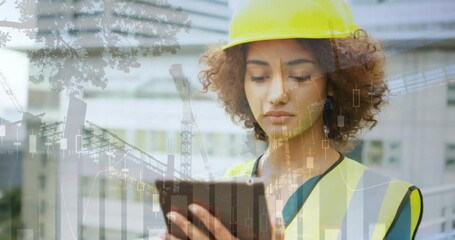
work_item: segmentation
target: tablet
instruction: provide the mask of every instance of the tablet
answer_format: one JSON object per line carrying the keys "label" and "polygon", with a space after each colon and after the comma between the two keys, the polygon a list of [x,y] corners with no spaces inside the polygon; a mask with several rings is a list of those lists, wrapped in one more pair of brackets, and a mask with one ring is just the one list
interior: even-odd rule
{"label": "tablet", "polygon": [[225,227],[236,237],[240,239],[271,239],[271,226],[266,201],[264,194],[264,187],[263,183],[252,178],[247,179],[231,181],[212,181],[208,182],[196,181],[155,180],[155,182],[159,195],[160,205],[166,221],[168,232],[181,239],[186,239],[186,235],[178,226],[167,220],[165,214],[172,210],[176,211],[187,217],[195,225],[213,239],[214,237],[197,217],[193,217],[187,206],[192,203],[198,204],[204,207],[222,222]]}

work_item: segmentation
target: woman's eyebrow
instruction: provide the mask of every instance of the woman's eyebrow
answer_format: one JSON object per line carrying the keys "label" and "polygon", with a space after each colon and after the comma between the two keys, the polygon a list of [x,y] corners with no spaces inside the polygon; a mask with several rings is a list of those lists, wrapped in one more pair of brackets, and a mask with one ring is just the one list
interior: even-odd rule
{"label": "woman's eyebrow", "polygon": [[245,63],[248,64],[253,64],[267,66],[270,64],[268,62],[259,60],[256,60],[252,59],[254,60],[249,60]]}
{"label": "woman's eyebrow", "polygon": [[[290,61],[285,64],[289,66],[301,64],[307,64],[309,63],[312,64],[316,64],[316,62],[312,60],[306,59],[297,59]],[[270,64],[268,62],[260,60],[256,60],[255,59],[251,60],[247,60],[246,64],[254,64],[258,65],[267,66]]]}
{"label": "woman's eyebrow", "polygon": [[309,63],[312,64],[316,64],[316,62],[312,60],[306,59],[297,59],[290,61],[285,64],[288,65],[293,66],[291,65],[305,64]]}

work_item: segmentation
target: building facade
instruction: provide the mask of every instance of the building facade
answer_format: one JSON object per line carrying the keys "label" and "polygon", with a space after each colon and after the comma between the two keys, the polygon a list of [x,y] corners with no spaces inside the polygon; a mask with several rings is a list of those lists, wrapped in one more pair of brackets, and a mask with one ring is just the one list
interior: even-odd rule
{"label": "building facade", "polygon": [[[221,177],[229,166],[259,156],[265,146],[252,140],[245,130],[232,124],[213,94],[201,94],[197,76],[200,68],[197,61],[208,45],[227,39],[229,19],[239,2],[220,0],[173,1],[171,5],[161,5],[152,0],[136,1],[106,1],[104,6],[87,7],[90,1],[67,1],[57,2],[40,0],[36,21],[38,38],[59,44],[68,41],[72,47],[59,51],[50,45],[28,49],[37,52],[43,49],[53,49],[43,56],[52,63],[69,61],[68,65],[49,66],[60,74],[49,73],[42,83],[30,83],[28,87],[28,110],[33,114],[22,120],[27,130],[23,137],[22,168],[22,236],[32,239],[65,239],[71,237],[82,239],[134,239],[156,234],[163,229],[164,223],[157,202],[157,195],[152,188],[154,179],[161,177],[180,177],[184,148],[183,140],[191,136],[191,152],[191,178]],[[352,1],[353,13],[358,23],[376,38],[383,40],[386,53],[388,82],[390,90],[389,103],[378,117],[379,124],[371,132],[362,132],[358,146],[348,155],[386,175],[412,182],[423,190],[425,210],[418,238],[425,239],[445,234],[453,234],[455,226],[455,101],[455,16],[449,10],[455,7],[451,0],[423,1]],[[192,21],[188,31],[175,32],[179,47],[174,55],[171,50],[159,50],[158,57],[129,54],[141,46],[155,47],[160,36],[152,32],[154,24],[165,24],[185,30],[185,19]],[[190,98],[182,97],[169,70],[176,64],[180,64],[184,76],[188,79]],[[85,86],[72,106],[68,93],[49,90],[60,86],[69,87],[72,80]],[[182,123],[190,108],[194,122],[188,130]],[[46,71],[31,64],[30,79]],[[80,52],[79,58],[61,57],[72,49]],[[111,47],[116,44],[127,53],[117,57]],[[159,23],[154,16],[160,13],[169,17],[167,22]],[[165,45],[174,41],[171,34],[163,36]],[[94,74],[91,79],[84,80],[83,71]],[[77,120],[77,127],[66,128],[72,120]],[[41,147],[30,148],[31,141],[39,142]],[[76,67],[81,63],[97,67],[93,68]],[[60,85],[49,80],[60,78],[64,82]],[[122,36],[115,42],[106,41],[118,35]],[[0,126],[9,126],[10,122],[2,121]],[[105,80],[98,83],[96,73]],[[145,23],[145,27],[127,28]],[[70,114],[73,105],[80,106]],[[104,56],[113,61],[100,61]],[[112,24],[106,34],[104,28]],[[96,68],[105,69],[101,74]],[[44,55],[36,54],[36,60]]]}

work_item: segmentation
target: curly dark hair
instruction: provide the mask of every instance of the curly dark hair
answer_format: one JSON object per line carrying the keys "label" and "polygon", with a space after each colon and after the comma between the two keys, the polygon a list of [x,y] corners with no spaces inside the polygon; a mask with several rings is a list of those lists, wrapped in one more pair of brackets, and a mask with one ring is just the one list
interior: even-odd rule
{"label": "curly dark hair", "polygon": [[[385,96],[388,91],[384,78],[384,52],[380,42],[370,38],[364,30],[358,30],[348,37],[333,39],[296,39],[302,44],[309,44],[314,53],[319,64],[327,75],[328,83],[332,85],[334,92],[334,96],[327,98],[323,113],[324,121],[329,129],[329,138],[339,151],[345,151],[356,138],[357,133],[365,127],[373,128],[377,123],[375,116],[385,102]],[[200,63],[207,67],[199,73],[199,78],[203,86],[203,91],[211,90],[216,92],[226,111],[235,123],[242,123],[247,128],[253,128],[257,139],[267,141],[268,137],[256,121],[248,104],[244,89],[245,67],[246,55],[248,44],[242,44],[223,50],[220,45],[210,46],[200,59]],[[338,116],[344,116],[343,126],[338,126]]]}

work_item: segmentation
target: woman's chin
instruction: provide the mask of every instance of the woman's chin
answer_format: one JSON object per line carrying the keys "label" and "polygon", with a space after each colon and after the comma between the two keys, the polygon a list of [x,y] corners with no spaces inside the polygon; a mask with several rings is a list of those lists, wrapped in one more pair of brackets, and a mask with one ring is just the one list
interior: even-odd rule
{"label": "woman's chin", "polygon": [[269,128],[267,132],[266,132],[269,137],[270,140],[276,139],[279,140],[284,140],[288,139],[293,138],[298,135],[298,131],[294,131],[286,129],[280,128]]}
{"label": "woman's chin", "polygon": [[275,125],[275,126],[268,127],[265,131],[270,141],[271,140],[287,140],[295,138],[299,136],[303,136],[307,131],[311,131],[311,128],[309,127],[304,128],[284,126],[279,126]]}

